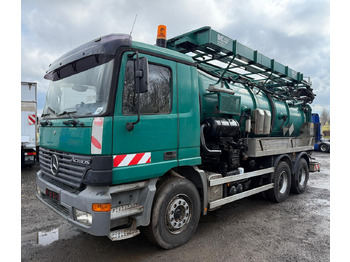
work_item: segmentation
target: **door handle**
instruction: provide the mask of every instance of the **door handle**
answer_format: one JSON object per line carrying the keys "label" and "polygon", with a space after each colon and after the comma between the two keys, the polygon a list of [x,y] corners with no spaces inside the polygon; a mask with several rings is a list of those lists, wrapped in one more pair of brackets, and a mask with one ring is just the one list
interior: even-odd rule
{"label": "door handle", "polygon": [[163,154],[164,160],[172,160],[177,158],[177,156],[176,151],[170,151],[166,152]]}

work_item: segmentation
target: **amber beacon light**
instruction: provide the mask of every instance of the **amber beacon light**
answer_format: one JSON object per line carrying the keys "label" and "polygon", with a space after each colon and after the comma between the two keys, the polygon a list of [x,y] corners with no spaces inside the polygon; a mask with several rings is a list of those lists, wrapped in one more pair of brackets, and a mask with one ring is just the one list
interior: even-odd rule
{"label": "amber beacon light", "polygon": [[164,25],[159,25],[158,28],[157,34],[156,45],[162,47],[166,47],[166,26]]}

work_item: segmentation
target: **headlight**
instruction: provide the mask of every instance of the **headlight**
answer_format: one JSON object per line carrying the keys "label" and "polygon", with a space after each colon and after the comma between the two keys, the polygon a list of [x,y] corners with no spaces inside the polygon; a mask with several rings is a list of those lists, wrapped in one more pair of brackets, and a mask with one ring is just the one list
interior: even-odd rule
{"label": "headlight", "polygon": [[37,186],[36,190],[37,188],[37,192],[38,196],[41,196],[41,191],[39,186]]}
{"label": "headlight", "polygon": [[88,226],[92,225],[92,215],[89,213],[82,211],[78,209],[74,209],[75,213],[75,220],[79,222]]}

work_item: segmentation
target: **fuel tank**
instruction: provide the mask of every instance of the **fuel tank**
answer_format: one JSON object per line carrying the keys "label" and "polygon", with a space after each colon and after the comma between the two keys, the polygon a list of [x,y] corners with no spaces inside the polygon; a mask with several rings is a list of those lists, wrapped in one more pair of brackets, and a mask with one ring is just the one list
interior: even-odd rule
{"label": "fuel tank", "polygon": [[242,135],[245,131],[250,133],[250,137],[259,136],[288,137],[288,136],[295,137],[300,135],[300,130],[304,123],[311,122],[311,107],[306,104],[301,104],[296,105],[288,104],[286,101],[278,100],[271,95],[255,87],[249,87],[239,83],[233,84],[217,84],[218,79],[203,72],[198,69],[199,81],[199,87],[201,107],[201,122],[211,117],[230,118],[238,121]]}

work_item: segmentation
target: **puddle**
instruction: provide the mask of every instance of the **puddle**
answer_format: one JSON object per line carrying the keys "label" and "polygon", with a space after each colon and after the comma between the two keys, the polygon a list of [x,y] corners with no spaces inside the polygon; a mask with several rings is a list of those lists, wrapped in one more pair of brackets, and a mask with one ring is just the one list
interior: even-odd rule
{"label": "puddle", "polygon": [[59,229],[57,228],[47,232],[38,232],[38,245],[40,245],[44,246],[49,245],[55,241],[57,241],[59,238]]}

